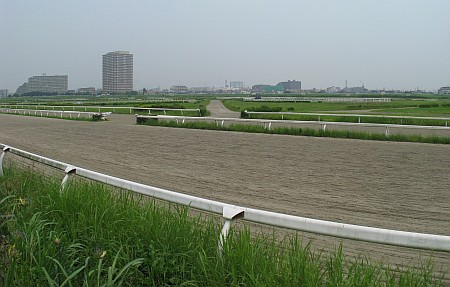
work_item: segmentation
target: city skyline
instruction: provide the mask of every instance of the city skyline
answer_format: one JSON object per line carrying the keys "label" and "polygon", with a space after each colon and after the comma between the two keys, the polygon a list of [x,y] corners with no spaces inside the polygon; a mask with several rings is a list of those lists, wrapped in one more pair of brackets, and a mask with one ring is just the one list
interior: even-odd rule
{"label": "city skyline", "polygon": [[[70,76],[69,89],[102,86],[102,55],[110,51],[127,50],[134,54],[134,89],[162,87],[167,88],[173,85],[223,87],[225,81],[243,81],[247,87],[257,84],[271,84],[290,79],[301,80],[304,89],[344,86],[346,80],[350,86],[361,86],[361,81],[368,89],[435,90],[450,83],[450,40],[448,36],[450,2],[442,0],[435,1],[431,4],[420,1],[365,1],[347,0],[338,2],[329,0],[310,1],[217,1],[205,3],[197,0],[187,2],[178,0],[160,2],[138,0],[131,3],[123,1],[79,1],[61,2],[49,0],[28,3],[0,0],[0,40],[2,44],[0,75],[0,88],[14,92],[28,77],[44,74],[66,74]],[[127,20],[116,21],[119,16]]]}

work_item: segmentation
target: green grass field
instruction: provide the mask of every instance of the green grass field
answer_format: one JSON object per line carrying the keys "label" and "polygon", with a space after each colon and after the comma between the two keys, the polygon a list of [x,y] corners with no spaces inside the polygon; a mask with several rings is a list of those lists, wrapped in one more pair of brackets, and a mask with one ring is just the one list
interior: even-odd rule
{"label": "green grass field", "polygon": [[234,124],[227,126],[223,126],[207,122],[194,122],[178,123],[175,121],[160,121],[150,119],[140,123],[152,126],[160,126],[178,128],[185,128],[211,130],[257,133],[276,134],[299,136],[326,137],[355,139],[385,141],[412,142],[443,144],[450,144],[450,137],[430,136],[395,134],[387,136],[381,133],[373,133],[343,130],[328,130],[324,131],[320,129],[304,128],[280,127],[269,129],[259,125]]}
{"label": "green grass field", "polygon": [[279,243],[274,234],[260,233],[256,236],[246,228],[232,229],[222,253],[218,253],[218,242],[222,221],[205,215],[191,215],[188,208],[155,202],[145,197],[91,183],[72,179],[66,189],[60,191],[60,179],[45,177],[36,170],[9,165],[5,169],[5,176],[0,178],[0,285],[6,286],[263,286],[444,286],[443,278],[433,275],[435,270],[432,259],[416,262],[418,267],[405,267],[387,266],[381,262],[375,262],[363,254],[355,258],[347,258],[340,247],[330,254],[316,251],[311,242],[304,242],[298,237],[289,237]]}
{"label": "green grass field", "polygon": [[[160,101],[156,102],[152,101],[126,101],[122,100],[116,101],[90,101],[76,102],[76,100],[67,102],[67,99],[61,99],[58,102],[55,98],[50,101],[43,101],[38,103],[30,103],[26,101],[6,104],[5,102],[1,105],[10,108],[16,108],[17,105],[21,105],[17,108],[32,109],[66,110],[93,112],[110,112],[122,114],[148,114],[148,111],[136,110],[131,108],[132,107],[141,108],[156,108],[179,109],[200,109],[200,113],[195,111],[166,111],[166,115],[204,116],[208,114],[205,107],[209,104],[209,100],[201,99],[185,101],[182,99],[171,101]],[[152,115],[164,114],[164,111],[152,111]],[[123,108],[121,107],[131,107],[127,108]]]}
{"label": "green grass field", "polygon": [[324,102],[320,103],[316,102],[247,102],[239,100],[224,100],[223,102],[226,107],[232,110],[240,112],[246,110],[257,110],[266,108],[268,110],[278,110],[284,112],[340,112],[342,113],[351,111],[351,113],[374,114],[397,115],[422,116],[435,117],[450,117],[450,100],[396,100],[386,103],[332,103]]}

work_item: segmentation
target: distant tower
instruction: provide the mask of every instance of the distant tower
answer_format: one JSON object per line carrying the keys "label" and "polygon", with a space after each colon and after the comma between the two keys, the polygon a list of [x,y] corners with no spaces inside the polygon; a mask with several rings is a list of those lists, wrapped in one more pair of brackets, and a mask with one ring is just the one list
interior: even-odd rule
{"label": "distant tower", "polygon": [[228,83],[226,79],[225,82],[225,88],[228,88]]}
{"label": "distant tower", "polygon": [[345,80],[345,88],[348,88],[347,84],[347,80]]}
{"label": "distant tower", "polygon": [[133,54],[131,54],[127,51],[115,51],[103,55],[103,91],[106,92],[116,92],[116,93],[133,91]]}

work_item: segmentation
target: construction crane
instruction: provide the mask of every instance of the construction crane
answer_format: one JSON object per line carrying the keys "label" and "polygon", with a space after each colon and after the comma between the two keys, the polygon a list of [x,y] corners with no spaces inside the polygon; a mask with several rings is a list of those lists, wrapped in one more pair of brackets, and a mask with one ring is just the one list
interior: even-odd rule
{"label": "construction crane", "polygon": [[360,80],[359,80],[362,85],[362,88],[365,88],[364,83]]}

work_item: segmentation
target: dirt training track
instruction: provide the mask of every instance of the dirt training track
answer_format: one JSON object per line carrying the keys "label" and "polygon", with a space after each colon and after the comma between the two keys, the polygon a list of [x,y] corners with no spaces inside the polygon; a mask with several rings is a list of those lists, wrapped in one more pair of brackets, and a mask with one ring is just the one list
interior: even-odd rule
{"label": "dirt training track", "polygon": [[[233,204],[308,217],[376,227],[446,235],[450,235],[450,146],[429,144],[369,141],[210,131],[133,125],[134,117],[127,115],[112,115],[107,122],[84,122],[0,114],[0,142],[54,159],[111,175],[171,190]],[[416,258],[418,253],[405,248],[389,247],[373,244],[364,244],[352,241],[345,241],[344,250],[363,248],[372,254],[380,253],[392,262],[400,258]],[[450,254],[436,253],[437,262],[450,267]]]}

